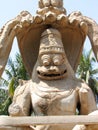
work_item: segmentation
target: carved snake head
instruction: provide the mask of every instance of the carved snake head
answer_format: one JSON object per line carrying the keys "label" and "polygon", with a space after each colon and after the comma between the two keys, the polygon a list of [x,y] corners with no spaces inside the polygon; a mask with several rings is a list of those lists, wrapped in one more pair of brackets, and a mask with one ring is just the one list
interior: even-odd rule
{"label": "carved snake head", "polygon": [[39,7],[42,8],[51,6],[56,7],[63,7],[63,0],[39,0]]}

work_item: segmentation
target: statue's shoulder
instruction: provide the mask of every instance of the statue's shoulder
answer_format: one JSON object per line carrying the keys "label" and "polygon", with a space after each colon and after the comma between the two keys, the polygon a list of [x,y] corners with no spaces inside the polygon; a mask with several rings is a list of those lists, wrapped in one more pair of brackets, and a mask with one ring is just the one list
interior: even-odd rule
{"label": "statue's shoulder", "polygon": [[80,92],[85,93],[91,92],[92,90],[91,89],[85,81],[82,81],[81,83]]}
{"label": "statue's shoulder", "polygon": [[15,94],[14,92],[15,97],[16,97],[24,93],[26,94],[31,92],[28,91],[30,91],[30,87],[32,83],[32,81],[31,80],[25,81],[27,80],[21,80],[20,78],[19,82],[19,86],[15,89]]}
{"label": "statue's shoulder", "polygon": [[73,82],[74,86],[77,86],[78,87],[80,92],[88,91],[92,90],[91,89],[88,85],[83,79],[79,79],[75,77],[74,79],[73,77]]}

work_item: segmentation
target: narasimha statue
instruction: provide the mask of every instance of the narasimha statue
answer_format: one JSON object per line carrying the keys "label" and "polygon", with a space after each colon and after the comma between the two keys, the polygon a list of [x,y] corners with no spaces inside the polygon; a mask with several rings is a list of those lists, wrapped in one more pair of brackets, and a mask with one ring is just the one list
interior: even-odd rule
{"label": "narasimha statue", "polygon": [[[80,58],[82,52],[83,44],[87,35],[90,40],[96,57],[98,60],[98,54],[97,56],[98,48],[98,25],[91,19],[83,15],[79,12],[74,12],[67,16],[66,11],[63,7],[63,0],[39,0],[39,8],[37,12],[36,16],[33,17],[29,12],[25,11],[21,12],[16,18],[10,21],[5,25],[1,31],[0,40],[0,74],[2,74],[8,58],[11,48],[13,39],[16,36],[21,54],[23,59],[24,64],[27,70],[31,77],[31,80],[27,81],[24,81],[16,88],[12,103],[9,108],[9,112],[10,116],[51,116],[58,115],[56,116],[65,115],[75,115],[77,110],[80,115],[98,114],[97,108],[94,97],[92,91],[86,83],[77,79],[75,76],[75,72],[77,68]],[[29,128],[25,128],[25,130],[32,130],[30,129],[41,130],[87,130],[91,129],[92,130],[97,130],[88,126],[80,125],[74,126],[58,125],[53,126],[47,125],[49,126],[30,126]],[[24,130],[22,127],[21,130]]]}
{"label": "narasimha statue", "polygon": [[[29,116],[32,114],[36,116],[63,115],[75,115],[77,109],[79,110],[79,114],[84,114],[82,115],[88,114],[97,109],[93,94],[91,90],[86,84],[86,83],[81,82],[75,78],[75,75],[73,70],[71,66],[68,61],[63,45],[60,32],[56,29],[50,28],[44,31],[41,36],[39,51],[38,57],[32,73],[32,80],[28,81],[22,85],[18,86],[16,90],[14,95],[13,102],[10,106],[9,108],[9,112],[11,116]],[[47,129],[48,130],[72,130],[73,126],[59,125],[61,126],[37,126],[36,129],[41,130]]]}

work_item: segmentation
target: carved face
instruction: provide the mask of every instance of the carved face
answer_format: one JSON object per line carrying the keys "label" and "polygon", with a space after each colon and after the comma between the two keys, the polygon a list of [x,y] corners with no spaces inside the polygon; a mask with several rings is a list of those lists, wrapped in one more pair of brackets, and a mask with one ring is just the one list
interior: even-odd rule
{"label": "carved face", "polygon": [[64,56],[61,54],[44,54],[40,56],[39,59],[39,66],[37,68],[38,77],[42,79],[48,80],[61,79],[65,77],[67,73],[67,71],[66,67],[64,63]]}

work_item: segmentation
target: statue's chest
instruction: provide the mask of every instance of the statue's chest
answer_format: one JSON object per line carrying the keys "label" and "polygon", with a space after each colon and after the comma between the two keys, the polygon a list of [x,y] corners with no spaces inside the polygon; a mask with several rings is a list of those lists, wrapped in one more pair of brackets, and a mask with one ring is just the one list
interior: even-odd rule
{"label": "statue's chest", "polygon": [[78,96],[77,91],[73,90],[59,90],[55,88],[49,88],[37,87],[33,89],[33,91],[31,90],[32,105],[35,113],[39,115],[59,115],[74,114],[76,110],[77,100],[78,102]]}

